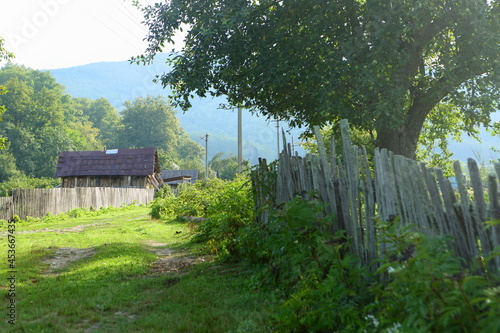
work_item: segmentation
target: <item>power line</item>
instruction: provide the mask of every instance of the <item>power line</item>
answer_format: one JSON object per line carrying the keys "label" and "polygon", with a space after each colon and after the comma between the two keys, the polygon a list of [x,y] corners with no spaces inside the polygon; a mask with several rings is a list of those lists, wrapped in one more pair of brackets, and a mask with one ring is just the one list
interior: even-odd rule
{"label": "power line", "polygon": [[[135,16],[134,13],[131,12],[128,6],[126,6],[124,2],[121,2],[121,6],[116,5],[118,4],[114,4],[112,5],[116,8],[126,16],[134,23],[139,27],[146,32],[149,30],[143,25],[137,21]],[[124,8],[126,11],[126,12],[123,10]]]}
{"label": "power line", "polygon": [[[76,2],[77,6],[88,14],[95,20],[102,25],[107,29],[114,34],[120,39],[125,42],[129,44],[133,47],[137,49],[138,51],[142,51],[138,46],[133,43],[131,43],[129,39],[124,38],[123,36],[118,33],[105,22],[99,18],[93,13],[88,11],[85,7],[81,6],[78,2]],[[106,14],[101,8],[101,12],[104,12],[109,18],[109,14]],[[117,21],[113,19],[115,22]],[[119,23],[118,23],[118,24],[122,25]]]}

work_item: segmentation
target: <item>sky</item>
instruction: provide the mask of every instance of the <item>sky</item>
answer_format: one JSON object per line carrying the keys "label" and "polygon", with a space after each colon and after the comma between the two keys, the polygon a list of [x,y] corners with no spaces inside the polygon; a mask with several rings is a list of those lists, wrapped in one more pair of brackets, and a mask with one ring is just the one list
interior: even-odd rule
{"label": "sky", "polygon": [[[142,24],[143,18],[142,14],[136,7],[132,6],[132,0],[0,0],[0,36],[6,40],[6,49],[15,55],[14,63],[24,65],[37,70],[64,68],[105,61],[123,61],[143,53],[147,46],[145,39],[148,29]],[[153,4],[156,0],[140,0],[141,4]],[[173,47],[168,47],[164,50],[169,51]],[[183,39],[179,37],[179,42]]]}

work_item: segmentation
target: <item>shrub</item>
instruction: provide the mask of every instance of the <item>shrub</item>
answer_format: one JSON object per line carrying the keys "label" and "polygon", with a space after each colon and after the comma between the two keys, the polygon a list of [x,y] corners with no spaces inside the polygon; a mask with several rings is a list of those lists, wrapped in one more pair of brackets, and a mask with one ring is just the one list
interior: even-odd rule
{"label": "shrub", "polygon": [[205,206],[205,220],[199,224],[194,240],[204,242],[210,245],[212,250],[220,254],[228,254],[235,255],[239,245],[241,229],[243,229],[253,221],[253,212],[254,208],[253,199],[251,192],[251,184],[247,178],[237,177],[237,180],[225,182],[225,185],[219,189],[218,195],[213,196],[211,201]]}
{"label": "shrub", "polygon": [[174,197],[172,192],[166,190],[157,195],[151,204],[152,210],[150,214],[153,218],[163,219],[169,216],[181,217],[186,216],[206,216],[207,206],[211,204],[215,199],[219,191],[225,186],[226,182],[219,179],[211,179],[203,181],[199,181],[194,184],[185,183],[180,185],[176,191],[178,193],[176,197]]}
{"label": "shrub", "polygon": [[397,328],[402,332],[485,332],[500,331],[500,309],[498,305],[500,301],[499,279],[472,273],[464,269],[458,257],[450,250],[448,238],[426,236],[405,230],[397,231],[395,226],[387,226],[386,222],[378,222],[384,226],[381,231],[382,238],[389,244],[389,249],[377,273],[382,276],[387,276],[388,282],[371,289],[377,300],[365,308],[375,319],[379,330],[383,331]]}

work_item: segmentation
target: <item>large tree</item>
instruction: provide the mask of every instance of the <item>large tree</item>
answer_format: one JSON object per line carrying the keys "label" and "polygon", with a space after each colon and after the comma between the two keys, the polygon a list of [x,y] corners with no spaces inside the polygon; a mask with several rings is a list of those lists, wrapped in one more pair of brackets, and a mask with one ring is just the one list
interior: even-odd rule
{"label": "large tree", "polygon": [[149,62],[181,29],[187,29],[185,44],[172,60],[173,70],[158,77],[162,84],[173,88],[175,101],[185,110],[189,108],[192,95],[227,95],[229,103],[257,110],[267,116],[278,117],[300,126],[335,124],[340,118],[348,118],[352,125],[373,132],[377,145],[414,159],[419,137],[425,121],[441,102],[451,106],[461,115],[456,126],[471,132],[477,124],[490,124],[490,115],[499,105],[500,45],[500,4],[491,0],[443,0],[425,1],[403,0],[339,0],[335,1],[307,0],[172,0],[142,8],[150,32],[147,38],[150,44],[144,55],[134,60]]}
{"label": "large tree", "polygon": [[88,120],[92,123],[95,128],[99,129],[98,139],[107,147],[112,147],[117,146],[119,138],[117,136],[121,127],[121,120],[117,110],[106,98],[99,98],[95,100],[91,100],[87,98],[73,98],[76,105],[76,108],[81,110],[83,114],[81,115],[88,117]]}
{"label": "large tree", "polygon": [[[3,115],[3,120],[0,124],[0,136],[7,137],[8,143],[3,159],[10,162],[14,159],[18,170],[28,176],[43,177],[54,177],[59,152],[65,150],[77,150],[102,149],[102,145],[97,138],[98,132],[83,114],[81,110],[75,109],[70,96],[64,94],[64,87],[56,82],[49,72],[35,70],[9,63],[0,69],[0,84],[6,87],[8,93],[0,96],[0,105],[4,105],[6,109]],[[13,173],[4,171],[8,164],[0,165],[0,172],[5,175]]]}
{"label": "large tree", "polygon": [[171,103],[161,96],[138,97],[133,101],[126,101],[122,113],[122,125],[120,137],[120,142],[117,148],[150,147],[155,147],[160,149],[160,158],[165,168],[172,168],[172,164],[179,166],[198,165],[202,158],[203,149],[199,144],[191,140],[185,130],[181,127],[175,111]]}
{"label": "large tree", "polygon": [[[6,60],[8,60],[14,57],[12,53],[8,52],[4,47],[4,40],[0,35],[0,62]],[[0,149],[1,149],[5,148],[5,144],[6,138],[2,137],[0,137]],[[7,93],[7,90],[5,86],[1,85],[0,86],[0,95]],[[2,119],[2,115],[5,111],[5,106],[1,105],[0,106],[0,122]]]}

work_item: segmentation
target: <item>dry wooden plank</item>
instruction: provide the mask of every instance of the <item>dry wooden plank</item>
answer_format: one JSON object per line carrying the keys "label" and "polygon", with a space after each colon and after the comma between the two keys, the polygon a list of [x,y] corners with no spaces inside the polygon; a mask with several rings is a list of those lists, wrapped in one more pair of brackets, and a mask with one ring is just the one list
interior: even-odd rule
{"label": "dry wooden plank", "polygon": [[[364,211],[365,215],[366,237],[366,264],[373,263],[377,256],[377,245],[376,230],[374,221],[375,213],[375,190],[373,186],[373,179],[367,153],[365,147],[362,147],[362,165],[364,173],[364,179],[365,179],[363,188],[364,192]],[[378,265],[369,266],[373,273],[378,267]]]}
{"label": "dry wooden plank", "polygon": [[411,205],[410,205],[413,200],[406,201],[407,197],[406,191],[411,193],[411,191],[407,191],[407,185],[406,180],[408,177],[407,173],[408,171],[406,162],[403,156],[394,155],[392,161],[394,172],[389,173],[394,181],[395,186],[394,189],[394,200],[396,201],[399,208],[399,213],[400,223],[404,225],[412,223],[411,209]]}
{"label": "dry wooden plank", "polygon": [[352,244],[354,251],[359,257],[363,257],[362,240],[361,231],[362,227],[359,222],[360,218],[359,205],[360,187],[358,157],[358,148],[352,144],[351,139],[349,126],[347,120],[342,120],[340,123],[341,132],[343,144],[343,151],[345,174],[347,176],[346,191],[348,203],[347,208],[349,211],[349,220],[346,220],[346,225],[350,223],[350,235],[353,241]]}
{"label": "dry wooden plank", "polygon": [[469,173],[471,180],[471,185],[474,191],[474,195],[475,209],[474,211],[477,215],[477,220],[482,221],[486,221],[486,206],[484,198],[484,190],[479,169],[477,165],[476,161],[471,158],[467,159],[468,165]]}
{"label": "dry wooden plank", "polygon": [[439,191],[437,182],[434,173],[433,175],[434,170],[426,169],[423,175],[425,179],[425,183],[428,191],[430,200],[429,205],[430,208],[429,215],[431,219],[429,227],[435,229],[436,227],[439,232],[432,232],[435,234],[447,234],[445,218],[443,210],[444,210],[444,205]]}
{"label": "dry wooden plank", "polygon": [[[335,212],[336,210],[336,202],[332,170],[331,164],[329,163],[327,158],[326,149],[324,145],[324,140],[320,130],[318,126],[314,126],[314,131],[318,145],[318,149],[320,154],[321,165],[322,173],[323,171],[325,202],[330,202],[330,206],[328,209],[328,213]],[[332,158],[335,160],[335,157]]]}
{"label": "dry wooden plank", "polygon": [[488,256],[492,250],[490,239],[485,229],[486,213],[486,206],[484,196],[484,190],[479,170],[476,161],[470,158],[468,160],[468,166],[469,172],[471,179],[471,184],[474,191],[474,201],[475,205],[472,206],[472,215],[474,222],[474,226],[479,237],[481,244],[481,248],[484,256]]}
{"label": "dry wooden plank", "polygon": [[384,149],[379,150],[375,149],[375,172],[376,194],[378,205],[380,218],[384,220],[388,220],[393,218],[399,214],[395,201],[395,189],[393,176],[394,174],[394,168],[390,168],[392,163],[390,157],[391,153]]}
{"label": "dry wooden plank", "polygon": [[500,163],[494,163],[494,167],[498,181],[500,182]]}
{"label": "dry wooden plank", "polygon": [[457,184],[458,191],[460,196],[461,208],[461,215],[463,219],[467,241],[464,245],[468,247],[469,252],[474,259],[478,254],[478,250],[475,241],[473,221],[470,212],[471,203],[467,192],[466,185],[466,181],[461,169],[460,162],[456,160],[453,165]]}
{"label": "dry wooden plank", "polygon": [[[494,174],[490,174],[488,177],[488,187],[490,203],[490,220],[500,220],[500,202],[498,188],[497,180]],[[490,234],[491,244],[492,248],[499,247],[500,245],[500,225],[491,225]],[[496,256],[492,262],[495,266],[496,270],[500,269],[500,256]]]}
{"label": "dry wooden plank", "polygon": [[454,238],[454,248],[456,252],[460,257],[464,258],[466,262],[472,262],[473,258],[473,254],[469,250],[469,246],[465,246],[467,241],[466,229],[462,219],[457,213],[456,205],[457,203],[457,199],[455,193],[449,180],[445,178],[442,170],[437,170],[437,174],[446,213],[446,220],[448,225],[446,233]]}

